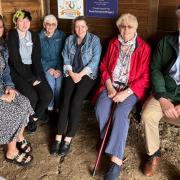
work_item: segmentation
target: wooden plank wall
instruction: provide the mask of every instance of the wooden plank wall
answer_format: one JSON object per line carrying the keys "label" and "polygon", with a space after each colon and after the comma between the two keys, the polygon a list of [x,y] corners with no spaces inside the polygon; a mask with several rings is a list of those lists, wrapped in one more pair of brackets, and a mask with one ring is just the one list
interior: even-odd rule
{"label": "wooden plank wall", "polygon": [[0,3],[0,7],[1,13],[4,17],[5,21],[5,23],[8,29],[12,28],[14,25],[12,21],[12,18],[15,11],[16,13],[16,10],[23,9],[30,11],[32,15],[33,20],[31,26],[32,29],[36,30],[41,28],[42,21],[42,17],[43,17],[45,12],[44,11],[46,10],[44,6],[44,1],[42,0],[15,0],[17,1],[11,0],[1,0]]}
{"label": "wooden plank wall", "polygon": [[180,0],[159,0],[159,4],[158,17],[158,25],[157,29],[158,33],[164,33],[176,30],[177,28],[176,24],[177,26],[176,20],[175,11],[178,6],[180,6]]}
{"label": "wooden plank wall", "polygon": [[[176,8],[180,5],[180,0],[119,0],[118,7],[119,5],[119,14],[130,12],[137,16],[139,23],[139,27],[138,32],[140,36],[141,36],[148,41],[153,44],[155,39],[159,38],[161,33],[161,35],[167,32],[176,30],[176,20],[174,12]],[[105,44],[115,35],[119,32],[118,31],[115,25],[116,19],[104,19],[92,18],[88,18],[88,22],[90,26],[90,30],[94,33],[101,37],[102,43]],[[59,25],[64,32],[68,33],[72,32],[71,31],[71,20],[65,20],[59,19]],[[51,9],[51,13],[55,14],[57,17],[57,0],[51,0],[50,5]],[[86,0],[83,1],[86,2]]]}
{"label": "wooden plank wall", "polygon": [[[152,27],[156,26],[156,21],[152,21],[149,17],[149,12],[152,12],[154,7],[149,4],[150,0],[124,0],[119,0],[118,7],[119,5],[119,15],[127,12],[131,13],[137,16],[139,23],[139,27],[138,31],[141,36],[146,39],[153,33],[151,26]],[[102,41],[103,44],[107,44],[108,41],[118,33],[118,29],[116,27],[115,23],[117,19],[117,18],[112,19],[92,18],[88,18],[88,22],[90,29],[90,31],[94,33],[100,37]],[[59,19],[59,25],[61,29],[67,33],[71,33],[71,20]],[[58,12],[57,11],[57,0],[51,0],[50,5],[51,9],[51,13],[55,14],[57,17]],[[158,0],[151,0],[155,2],[156,5],[158,1]]]}
{"label": "wooden plank wall", "polygon": [[[137,16],[139,23],[139,27],[138,32],[140,36],[149,41],[156,35],[163,34],[167,32],[172,31],[176,29],[176,20],[174,12],[176,8],[180,5],[180,0],[119,0],[118,7],[119,5],[119,15],[128,12],[132,13]],[[0,0],[0,12],[5,18],[6,22],[5,22],[8,29],[14,26],[12,22],[12,16],[14,12],[18,9],[24,9],[28,10],[32,13],[33,19],[31,29],[39,30],[42,26],[42,19],[44,14],[50,13],[57,15],[57,0],[15,0],[17,1],[11,0]],[[116,19],[88,18],[88,22],[90,27],[90,31],[98,35],[101,39],[102,43],[106,45],[109,40],[119,32],[115,25]],[[65,33],[70,34],[71,32],[71,20],[65,20],[59,19],[59,26]],[[83,1],[86,3],[86,0]]]}

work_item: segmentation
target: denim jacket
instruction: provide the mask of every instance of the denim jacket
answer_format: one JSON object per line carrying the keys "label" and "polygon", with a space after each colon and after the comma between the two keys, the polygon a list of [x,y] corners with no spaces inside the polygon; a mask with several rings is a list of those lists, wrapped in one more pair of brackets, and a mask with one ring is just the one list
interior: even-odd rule
{"label": "denim jacket", "polygon": [[[84,42],[84,44],[81,48],[81,52],[82,60],[84,66],[84,70],[86,70],[88,76],[92,79],[96,79],[98,74],[98,67],[100,59],[101,52],[102,48],[101,49],[100,39],[95,35],[91,33],[87,32]],[[67,72],[68,70],[72,70],[72,66],[74,58],[76,51],[76,35],[74,34],[72,35],[70,35],[66,40],[64,48],[62,54],[64,61],[64,75],[67,76],[68,76]]]}
{"label": "denim jacket", "polygon": [[[11,78],[10,73],[10,69],[8,65],[8,51],[6,47],[4,47],[1,43],[0,46],[0,58],[3,58],[0,60],[4,61],[5,65],[5,67],[3,71],[2,76],[0,76],[0,83],[3,83],[1,84],[0,84],[2,87],[2,84],[5,88],[9,87],[13,87],[14,89],[14,85]],[[4,93],[4,92],[2,88],[0,88],[0,95],[1,97]]]}
{"label": "denim jacket", "polygon": [[41,60],[44,71],[46,72],[51,68],[57,69],[62,71],[63,67],[63,62],[61,53],[64,46],[65,36],[64,32],[61,31],[57,29],[54,33],[52,37],[48,38],[45,34],[45,32],[43,29],[39,34],[41,45]]}

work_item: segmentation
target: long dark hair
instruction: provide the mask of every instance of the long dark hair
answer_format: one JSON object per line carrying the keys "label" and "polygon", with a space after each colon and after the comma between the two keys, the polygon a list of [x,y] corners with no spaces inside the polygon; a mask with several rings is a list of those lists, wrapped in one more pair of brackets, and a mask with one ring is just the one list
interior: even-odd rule
{"label": "long dark hair", "polygon": [[0,16],[0,21],[2,21],[4,29],[4,31],[2,37],[0,37],[0,39],[5,40],[6,38],[6,30],[4,20],[1,14]]}

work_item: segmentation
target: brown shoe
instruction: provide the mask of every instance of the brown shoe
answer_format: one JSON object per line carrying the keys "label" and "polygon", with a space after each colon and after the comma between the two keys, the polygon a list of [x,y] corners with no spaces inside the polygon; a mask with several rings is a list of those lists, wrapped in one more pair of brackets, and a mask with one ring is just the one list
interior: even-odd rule
{"label": "brown shoe", "polygon": [[144,170],[144,172],[143,172],[146,176],[150,177],[154,175],[155,169],[156,171],[158,164],[159,166],[160,158],[159,156],[155,156],[151,158],[150,158],[146,164]]}

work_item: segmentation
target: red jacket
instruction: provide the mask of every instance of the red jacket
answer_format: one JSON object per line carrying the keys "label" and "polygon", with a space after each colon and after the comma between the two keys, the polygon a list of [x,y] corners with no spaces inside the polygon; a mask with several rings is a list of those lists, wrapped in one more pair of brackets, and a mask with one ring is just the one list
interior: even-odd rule
{"label": "red jacket", "polygon": [[[133,53],[131,57],[130,72],[128,81],[128,85],[136,95],[140,101],[141,100],[145,97],[145,95],[147,90],[148,90],[150,83],[150,62],[151,50],[148,44],[143,40],[139,37],[138,36],[135,50]],[[117,37],[110,41],[107,51],[103,59],[102,60],[100,65],[101,77],[100,85],[96,93],[96,97],[97,97],[99,93],[103,91],[106,87],[105,88],[105,83],[108,78],[112,79],[112,74],[118,59],[120,50],[119,51],[120,45],[120,43]]]}

